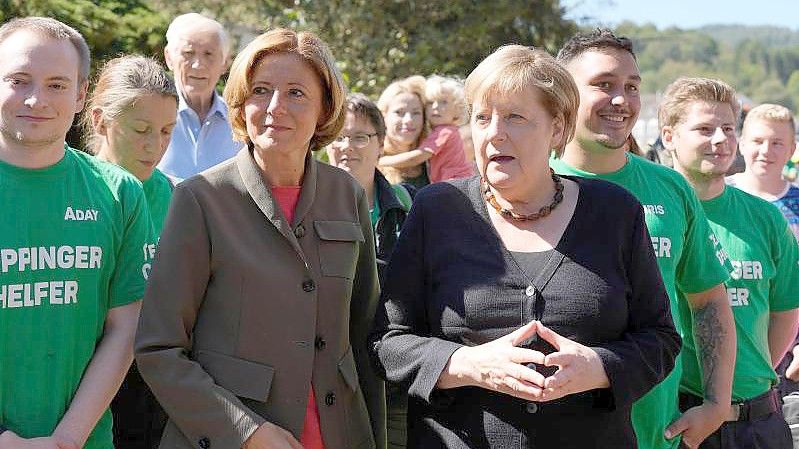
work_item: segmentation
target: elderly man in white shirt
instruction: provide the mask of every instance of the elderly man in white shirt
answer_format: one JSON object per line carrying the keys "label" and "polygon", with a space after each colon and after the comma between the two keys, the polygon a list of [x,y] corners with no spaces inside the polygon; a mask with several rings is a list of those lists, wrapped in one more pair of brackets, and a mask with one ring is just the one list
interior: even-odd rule
{"label": "elderly man in white shirt", "polygon": [[241,146],[232,139],[232,132],[227,117],[227,106],[215,89],[218,80],[228,67],[230,59],[230,44],[227,34],[219,22],[196,13],[189,13],[178,16],[172,21],[166,33],[167,43],[164,54],[167,65],[173,71],[179,95],[178,117],[169,146],[158,167],[162,171],[177,181],[182,180],[233,157]]}

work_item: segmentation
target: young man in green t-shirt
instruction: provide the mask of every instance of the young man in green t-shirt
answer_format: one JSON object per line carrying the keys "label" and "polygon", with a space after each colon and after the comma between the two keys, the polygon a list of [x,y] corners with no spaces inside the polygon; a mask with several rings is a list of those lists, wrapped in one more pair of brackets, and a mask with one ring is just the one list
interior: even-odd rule
{"label": "young man in green t-shirt", "polygon": [[[700,447],[704,449],[761,448],[792,448],[791,435],[781,411],[779,395],[775,389],[777,378],[774,368],[793,341],[799,316],[799,296],[793,291],[799,283],[799,248],[786,220],[777,208],[768,202],[725,184],[724,176],[734,161],[737,145],[735,131],[738,103],[733,89],[721,81],[704,78],[680,78],[666,88],[659,110],[662,141],[672,156],[675,169],[685,177],[698,195],[710,224],[735,269],[725,284],[737,330],[737,351],[732,390],[732,404],[722,427],[709,436]],[[680,405],[685,408],[701,403],[703,394],[702,373],[693,339],[687,338],[681,354],[684,370],[681,382]],[[683,326],[691,326],[691,316],[682,314]]]}
{"label": "young man in green t-shirt", "polygon": [[[715,242],[700,204],[688,184],[674,171],[627,152],[631,131],[640,111],[639,87],[641,79],[630,41],[616,36],[607,30],[597,30],[591,33],[575,35],[559,52],[558,60],[572,74],[580,93],[576,132],[561,158],[551,160],[552,167],[559,173],[601,178],[617,183],[632,192],[643,205],[647,224],[663,280],[669,294],[674,322],[684,339],[695,334],[707,375],[704,381],[707,394],[704,403],[680,415],[677,399],[681,369],[680,362],[668,377],[632,406],[632,420],[640,449],[678,448],[681,440],[690,447],[696,446],[722,423],[729,403],[735,347],[734,324],[723,283],[731,270]],[[680,326],[678,304],[684,300],[695,322],[693,329]]]}
{"label": "young man in green t-shirt", "polygon": [[70,148],[63,143],[75,115],[83,107],[89,74],[89,50],[81,34],[60,22],[45,18],[25,18],[9,21],[0,28],[0,133],[0,203],[6,207],[0,218],[0,441],[0,449],[105,449],[113,447],[108,406],[132,360],[132,345],[149,259],[154,249],[150,220],[140,183],[121,169]]}

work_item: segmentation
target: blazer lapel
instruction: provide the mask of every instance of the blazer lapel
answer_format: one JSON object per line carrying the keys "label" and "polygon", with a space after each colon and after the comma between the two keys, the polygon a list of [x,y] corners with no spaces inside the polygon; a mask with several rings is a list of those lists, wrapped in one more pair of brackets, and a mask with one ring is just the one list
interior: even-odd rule
{"label": "blazer lapel", "polygon": [[[302,250],[292,230],[291,226],[271,193],[271,189],[266,185],[260,169],[254,161],[251,151],[245,147],[236,155],[236,164],[246,189],[258,207],[267,219],[290,244],[294,249],[307,267],[309,266]],[[295,216],[299,217],[300,205],[306,195],[306,184],[309,178],[308,163],[306,159],[306,170]],[[315,169],[313,186],[315,190]],[[311,202],[315,194],[311,193]],[[309,202],[307,209],[311,208]]]}
{"label": "blazer lapel", "polygon": [[295,210],[293,227],[302,222],[312,207],[315,197],[317,182],[317,165],[318,163],[310,151],[306,157],[302,188],[300,194]]}

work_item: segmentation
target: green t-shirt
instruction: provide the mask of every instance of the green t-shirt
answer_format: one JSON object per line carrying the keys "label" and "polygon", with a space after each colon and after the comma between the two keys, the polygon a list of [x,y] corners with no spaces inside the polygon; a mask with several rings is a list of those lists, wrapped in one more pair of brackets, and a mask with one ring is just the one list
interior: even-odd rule
{"label": "green t-shirt", "polygon": [[[777,382],[777,376],[772,368],[768,342],[769,314],[799,307],[799,298],[793,290],[799,283],[799,248],[784,216],[774,205],[728,185],[720,196],[702,203],[711,227],[732,263],[733,271],[729,280],[725,284],[735,320],[737,339],[737,350],[732,395],[733,401],[750,399],[766,392]],[[703,397],[701,366],[698,360],[693,339],[688,334],[683,343],[682,359],[684,368],[680,389],[698,396]],[[692,325],[690,314],[682,313],[683,327],[688,328]]]}
{"label": "green t-shirt", "polygon": [[169,179],[159,170],[155,169],[151,177],[146,180],[142,183],[146,200],[153,225],[155,236],[160,236],[166,216],[172,195],[173,187]]}
{"label": "green t-shirt", "polygon": [[[58,163],[43,169],[25,169],[0,162],[0,201],[7,209],[0,217],[0,423],[25,438],[51,435],[70,404],[101,337],[108,309],[142,299],[149,261],[154,251],[150,218],[140,183],[123,169],[67,147],[65,155]],[[111,415],[107,410],[85,444],[85,449],[107,449],[113,447]]]}
{"label": "green t-shirt", "polygon": [[[648,229],[663,281],[669,295],[673,320],[681,336],[690,335],[692,329],[683,329],[680,325],[677,291],[697,294],[725,281],[731,268],[723,257],[723,251],[715,246],[711,231],[696,195],[681,175],[670,169],[628,153],[627,163],[618,171],[605,174],[595,174],[579,170],[566,164],[560,159],[551,158],[550,164],[557,173],[608,180],[626,188],[642,203]],[[640,449],[675,448],[679,446],[679,438],[667,441],[663,435],[666,427],[679,417],[678,393],[682,367],[678,357],[674,370],[659,384],[633,405],[632,420]]]}

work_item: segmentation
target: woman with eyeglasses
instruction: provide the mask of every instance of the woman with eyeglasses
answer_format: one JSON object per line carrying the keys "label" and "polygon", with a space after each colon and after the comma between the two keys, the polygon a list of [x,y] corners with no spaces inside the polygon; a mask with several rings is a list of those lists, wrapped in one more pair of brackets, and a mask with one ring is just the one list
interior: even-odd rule
{"label": "woman with eyeglasses", "polygon": [[345,125],[338,137],[327,148],[330,164],[349,172],[364,188],[368,200],[372,224],[374,228],[378,269],[380,278],[390,256],[405,217],[410,207],[412,196],[415,191],[412,186],[405,184],[391,185],[377,168],[377,163],[382,151],[382,146],[386,133],[386,128],[380,109],[363,94],[354,93],[348,96],[345,107],[346,113]]}

